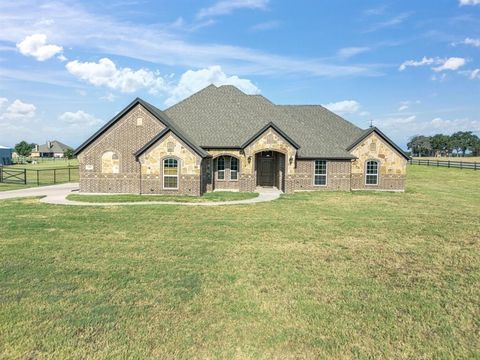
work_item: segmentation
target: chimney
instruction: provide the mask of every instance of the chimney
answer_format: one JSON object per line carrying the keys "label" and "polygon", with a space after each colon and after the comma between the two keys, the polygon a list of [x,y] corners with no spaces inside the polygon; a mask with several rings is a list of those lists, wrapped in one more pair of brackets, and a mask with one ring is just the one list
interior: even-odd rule
{"label": "chimney", "polygon": [[52,146],[51,141],[48,141],[47,143],[47,147],[50,149]]}
{"label": "chimney", "polygon": [[35,152],[38,152],[39,150],[39,146],[37,143],[35,146]]}

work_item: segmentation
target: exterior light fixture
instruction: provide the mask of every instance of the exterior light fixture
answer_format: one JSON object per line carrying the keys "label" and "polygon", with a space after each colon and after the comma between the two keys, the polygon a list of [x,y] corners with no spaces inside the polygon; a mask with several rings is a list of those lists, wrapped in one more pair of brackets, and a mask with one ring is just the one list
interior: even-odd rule
{"label": "exterior light fixture", "polygon": [[293,165],[294,160],[293,156],[292,155],[289,159],[290,166],[292,163]]}
{"label": "exterior light fixture", "polygon": [[251,155],[250,157],[249,155],[247,159],[249,164],[251,163],[252,159]]}

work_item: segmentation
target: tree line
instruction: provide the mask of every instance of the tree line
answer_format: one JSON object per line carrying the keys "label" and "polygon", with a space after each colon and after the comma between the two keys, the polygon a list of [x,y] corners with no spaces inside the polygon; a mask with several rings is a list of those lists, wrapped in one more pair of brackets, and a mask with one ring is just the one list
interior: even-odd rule
{"label": "tree line", "polygon": [[408,149],[410,149],[413,156],[464,156],[469,153],[473,156],[480,156],[480,138],[471,131],[461,131],[450,135],[438,134],[431,136],[417,135],[412,137],[407,144]]}

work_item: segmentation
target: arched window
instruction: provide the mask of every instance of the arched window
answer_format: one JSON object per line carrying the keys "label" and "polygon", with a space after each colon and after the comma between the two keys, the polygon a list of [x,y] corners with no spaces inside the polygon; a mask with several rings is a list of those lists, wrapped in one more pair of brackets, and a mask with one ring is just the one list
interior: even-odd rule
{"label": "arched window", "polygon": [[365,181],[366,185],[378,185],[378,171],[379,165],[378,161],[374,160],[371,160],[366,162],[366,177]]}
{"label": "arched window", "polygon": [[120,162],[118,154],[112,151],[108,151],[104,153],[103,154],[101,160],[101,172],[105,174],[118,174],[119,172],[119,168]]}
{"label": "arched window", "polygon": [[166,189],[178,189],[178,161],[172,158],[168,158],[163,160],[163,187]]}
{"label": "arched window", "polygon": [[230,179],[233,180],[238,180],[238,159],[234,157],[231,157],[230,160]]}
{"label": "arched window", "polygon": [[220,156],[217,160],[217,179],[220,180],[224,180],[225,178],[225,158],[224,156]]}

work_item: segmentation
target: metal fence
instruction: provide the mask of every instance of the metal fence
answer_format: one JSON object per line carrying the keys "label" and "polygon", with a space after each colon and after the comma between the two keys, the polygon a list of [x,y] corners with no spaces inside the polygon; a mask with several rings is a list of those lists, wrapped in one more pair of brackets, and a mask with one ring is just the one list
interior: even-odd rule
{"label": "metal fence", "polygon": [[449,160],[428,160],[414,159],[409,160],[409,164],[418,165],[432,166],[437,167],[442,167],[462,169],[480,170],[480,163],[476,162],[451,161]]}
{"label": "metal fence", "polygon": [[49,185],[53,184],[78,181],[79,177],[79,166],[61,167],[55,168],[35,169],[12,167],[0,166],[0,183],[28,184],[40,186],[41,185]]}

